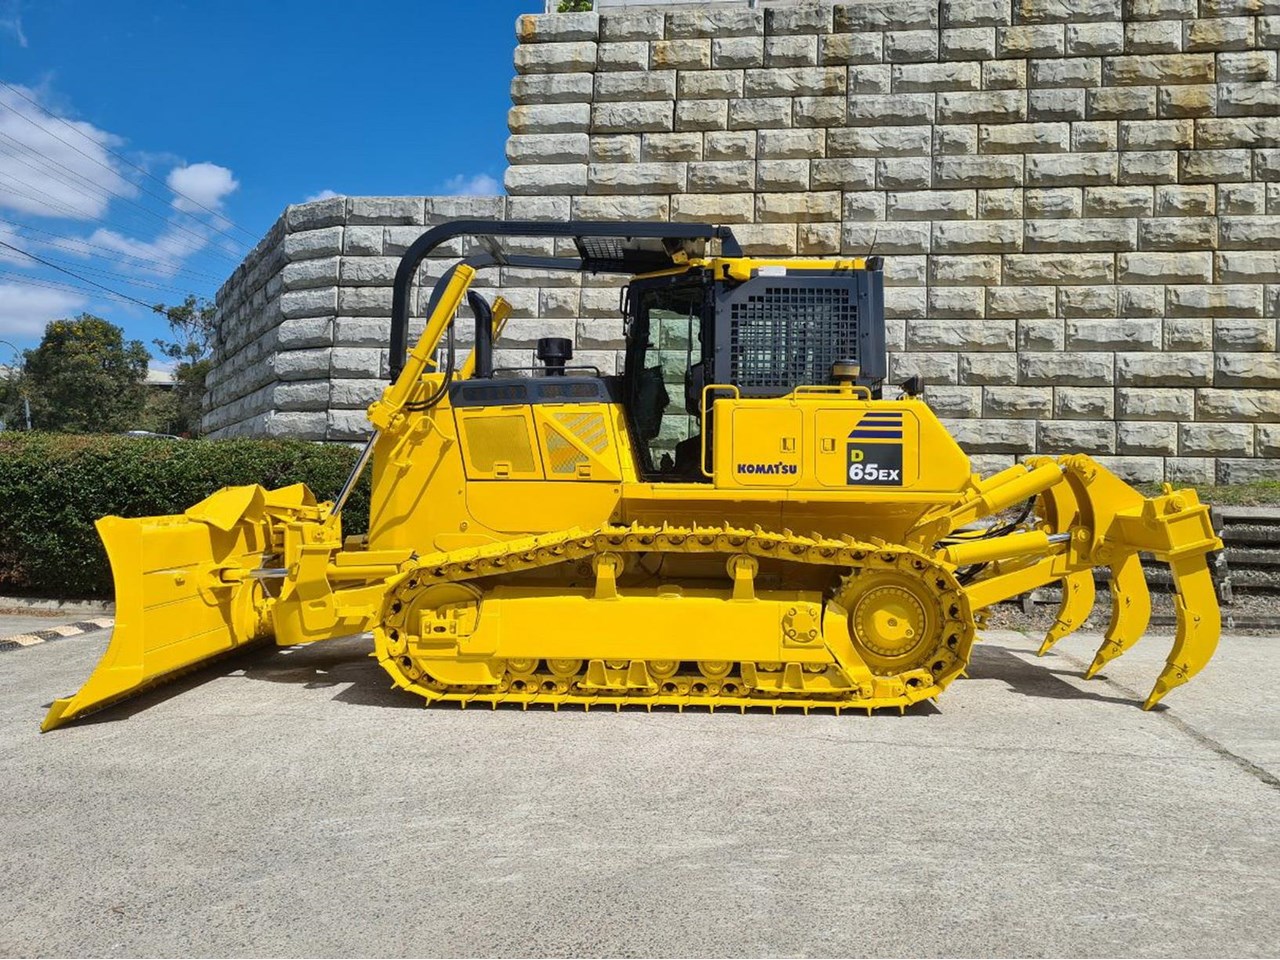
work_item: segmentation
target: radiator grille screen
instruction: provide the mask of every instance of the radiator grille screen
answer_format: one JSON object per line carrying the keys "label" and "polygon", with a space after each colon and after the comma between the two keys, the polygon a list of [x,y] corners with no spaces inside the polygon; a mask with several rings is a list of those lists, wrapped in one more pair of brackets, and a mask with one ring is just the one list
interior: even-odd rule
{"label": "radiator grille screen", "polygon": [[831,363],[839,359],[858,359],[858,318],[854,292],[849,286],[781,285],[764,286],[730,305],[730,362],[732,382],[745,389],[788,391],[798,385],[829,383]]}
{"label": "radiator grille screen", "polygon": [[470,453],[470,466],[479,473],[492,473],[499,462],[509,463],[513,471],[519,473],[532,473],[537,467],[524,417],[520,415],[500,415],[468,418],[465,423],[467,445]]}

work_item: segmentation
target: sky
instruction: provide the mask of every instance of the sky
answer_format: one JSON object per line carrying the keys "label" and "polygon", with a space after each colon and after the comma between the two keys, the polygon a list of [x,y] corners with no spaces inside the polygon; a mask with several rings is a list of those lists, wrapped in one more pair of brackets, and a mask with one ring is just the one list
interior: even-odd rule
{"label": "sky", "polygon": [[180,303],[188,293],[209,298],[288,204],[331,195],[501,194],[515,20],[520,13],[542,11],[542,0],[366,0],[205,0],[201,2],[48,0],[0,0],[0,365],[12,362],[14,350],[36,346],[47,321],[89,312],[108,319],[148,346],[167,333],[166,320],[145,305]]}

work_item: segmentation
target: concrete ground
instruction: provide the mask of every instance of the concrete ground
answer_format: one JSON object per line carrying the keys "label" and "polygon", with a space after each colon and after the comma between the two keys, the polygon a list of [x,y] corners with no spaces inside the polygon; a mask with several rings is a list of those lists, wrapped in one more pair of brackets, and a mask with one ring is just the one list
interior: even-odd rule
{"label": "concrete ground", "polygon": [[79,686],[106,644],[104,632],[0,654],[0,760],[5,784],[0,816],[0,953],[8,955],[848,955],[1273,956],[1280,941],[1280,645],[1272,638],[1227,638],[1210,668],[1155,713],[1138,710],[1170,642],[1150,637],[1096,682],[1077,678],[1098,640],[1076,636],[1039,662],[1031,638],[994,634],[976,651],[970,678],[951,686],[938,705],[896,715],[858,716],[427,709],[389,686],[361,640],[250,653],[44,737],[36,729],[48,701]]}

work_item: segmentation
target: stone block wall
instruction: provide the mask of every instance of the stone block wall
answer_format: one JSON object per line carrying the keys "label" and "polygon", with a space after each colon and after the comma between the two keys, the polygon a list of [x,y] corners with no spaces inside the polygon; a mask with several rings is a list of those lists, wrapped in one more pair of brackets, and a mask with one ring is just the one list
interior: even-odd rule
{"label": "stone block wall", "polygon": [[[507,197],[467,201],[512,217],[731,222],[750,253],[774,255],[885,255],[891,378],[926,377],[929,400],[984,469],[1029,453],[1090,452],[1134,479],[1206,482],[1280,477],[1280,97],[1280,0],[870,0],[837,4],[800,0],[756,6],[724,0],[687,7],[611,4],[598,13],[520,17],[509,123]],[[225,341],[209,419],[219,433],[284,432],[334,439],[355,437],[381,340],[351,331],[387,317],[397,235],[465,201],[398,198],[330,201],[292,208],[220,295]],[[556,285],[513,271],[499,278],[518,308],[510,342],[523,360],[537,335],[572,335],[607,368],[621,345],[616,291],[591,279],[557,278]],[[362,239],[377,228],[383,245]]]}

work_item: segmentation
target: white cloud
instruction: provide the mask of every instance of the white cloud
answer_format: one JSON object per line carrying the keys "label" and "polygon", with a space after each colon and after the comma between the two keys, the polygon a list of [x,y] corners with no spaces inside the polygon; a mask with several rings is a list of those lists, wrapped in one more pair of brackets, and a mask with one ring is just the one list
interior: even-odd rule
{"label": "white cloud", "polygon": [[49,321],[70,316],[81,311],[88,303],[89,298],[64,291],[0,282],[0,334],[23,338],[40,337]]}
{"label": "white cloud", "polygon": [[338,192],[326,188],[315,194],[306,197],[303,202],[307,203],[334,198],[340,196]]}
{"label": "white cloud", "polygon": [[0,33],[8,33],[12,35],[20,47],[24,48],[28,47],[28,41],[23,29],[18,0],[6,0],[6,2],[0,2]]}
{"label": "white cloud", "polygon": [[15,85],[20,94],[0,86],[0,135],[6,148],[0,156],[0,207],[16,212],[48,217],[88,220],[104,217],[112,198],[110,192],[132,198],[138,194],[136,187],[124,177],[107,149],[121,145],[122,140],[83,121],[66,120],[77,133],[41,112],[21,95],[39,103],[47,98],[39,90]]}
{"label": "white cloud", "polygon": [[[0,86],[0,133],[9,140],[0,139],[0,216],[15,214],[85,221],[86,236],[67,236],[67,227],[52,228],[61,238],[48,255],[60,258],[73,256],[99,262],[111,272],[173,277],[193,255],[209,248],[237,259],[243,251],[228,235],[234,225],[223,211],[224,201],[241,186],[230,169],[211,162],[185,163],[165,154],[153,154],[139,161],[153,169],[161,157],[170,168],[165,182],[173,193],[166,204],[159,191],[149,186],[147,195],[124,174],[129,168],[110,153],[122,149],[125,140],[85,122],[59,119],[66,111],[55,105],[49,90],[18,87],[19,94]],[[142,213],[119,199],[126,198],[150,212],[156,224],[139,238],[133,228],[117,226],[125,215],[137,221]],[[32,252],[43,246],[33,224],[31,234],[10,231],[10,242]],[[0,247],[0,263],[37,267],[18,253]],[[122,260],[94,246],[139,260]],[[7,10],[0,0],[0,18]]]}
{"label": "white cloud", "polygon": [[177,194],[173,201],[174,207],[180,211],[195,213],[205,210],[219,210],[224,198],[240,186],[228,168],[208,162],[199,162],[175,168],[167,175],[166,184]]}
{"label": "white cloud", "polygon": [[468,176],[461,174],[451,177],[446,181],[442,192],[446,195],[473,196],[492,196],[502,194],[502,186],[493,176],[483,173]]}
{"label": "white cloud", "polygon": [[[205,247],[209,240],[208,232],[199,223],[191,222],[180,227],[171,224],[152,240],[141,240],[129,237],[107,228],[97,228],[86,241],[96,246],[107,248],[136,259],[150,262],[147,266],[137,266],[137,271],[164,277],[173,276],[182,265],[182,261]],[[133,268],[128,264],[119,264],[123,268]]]}

